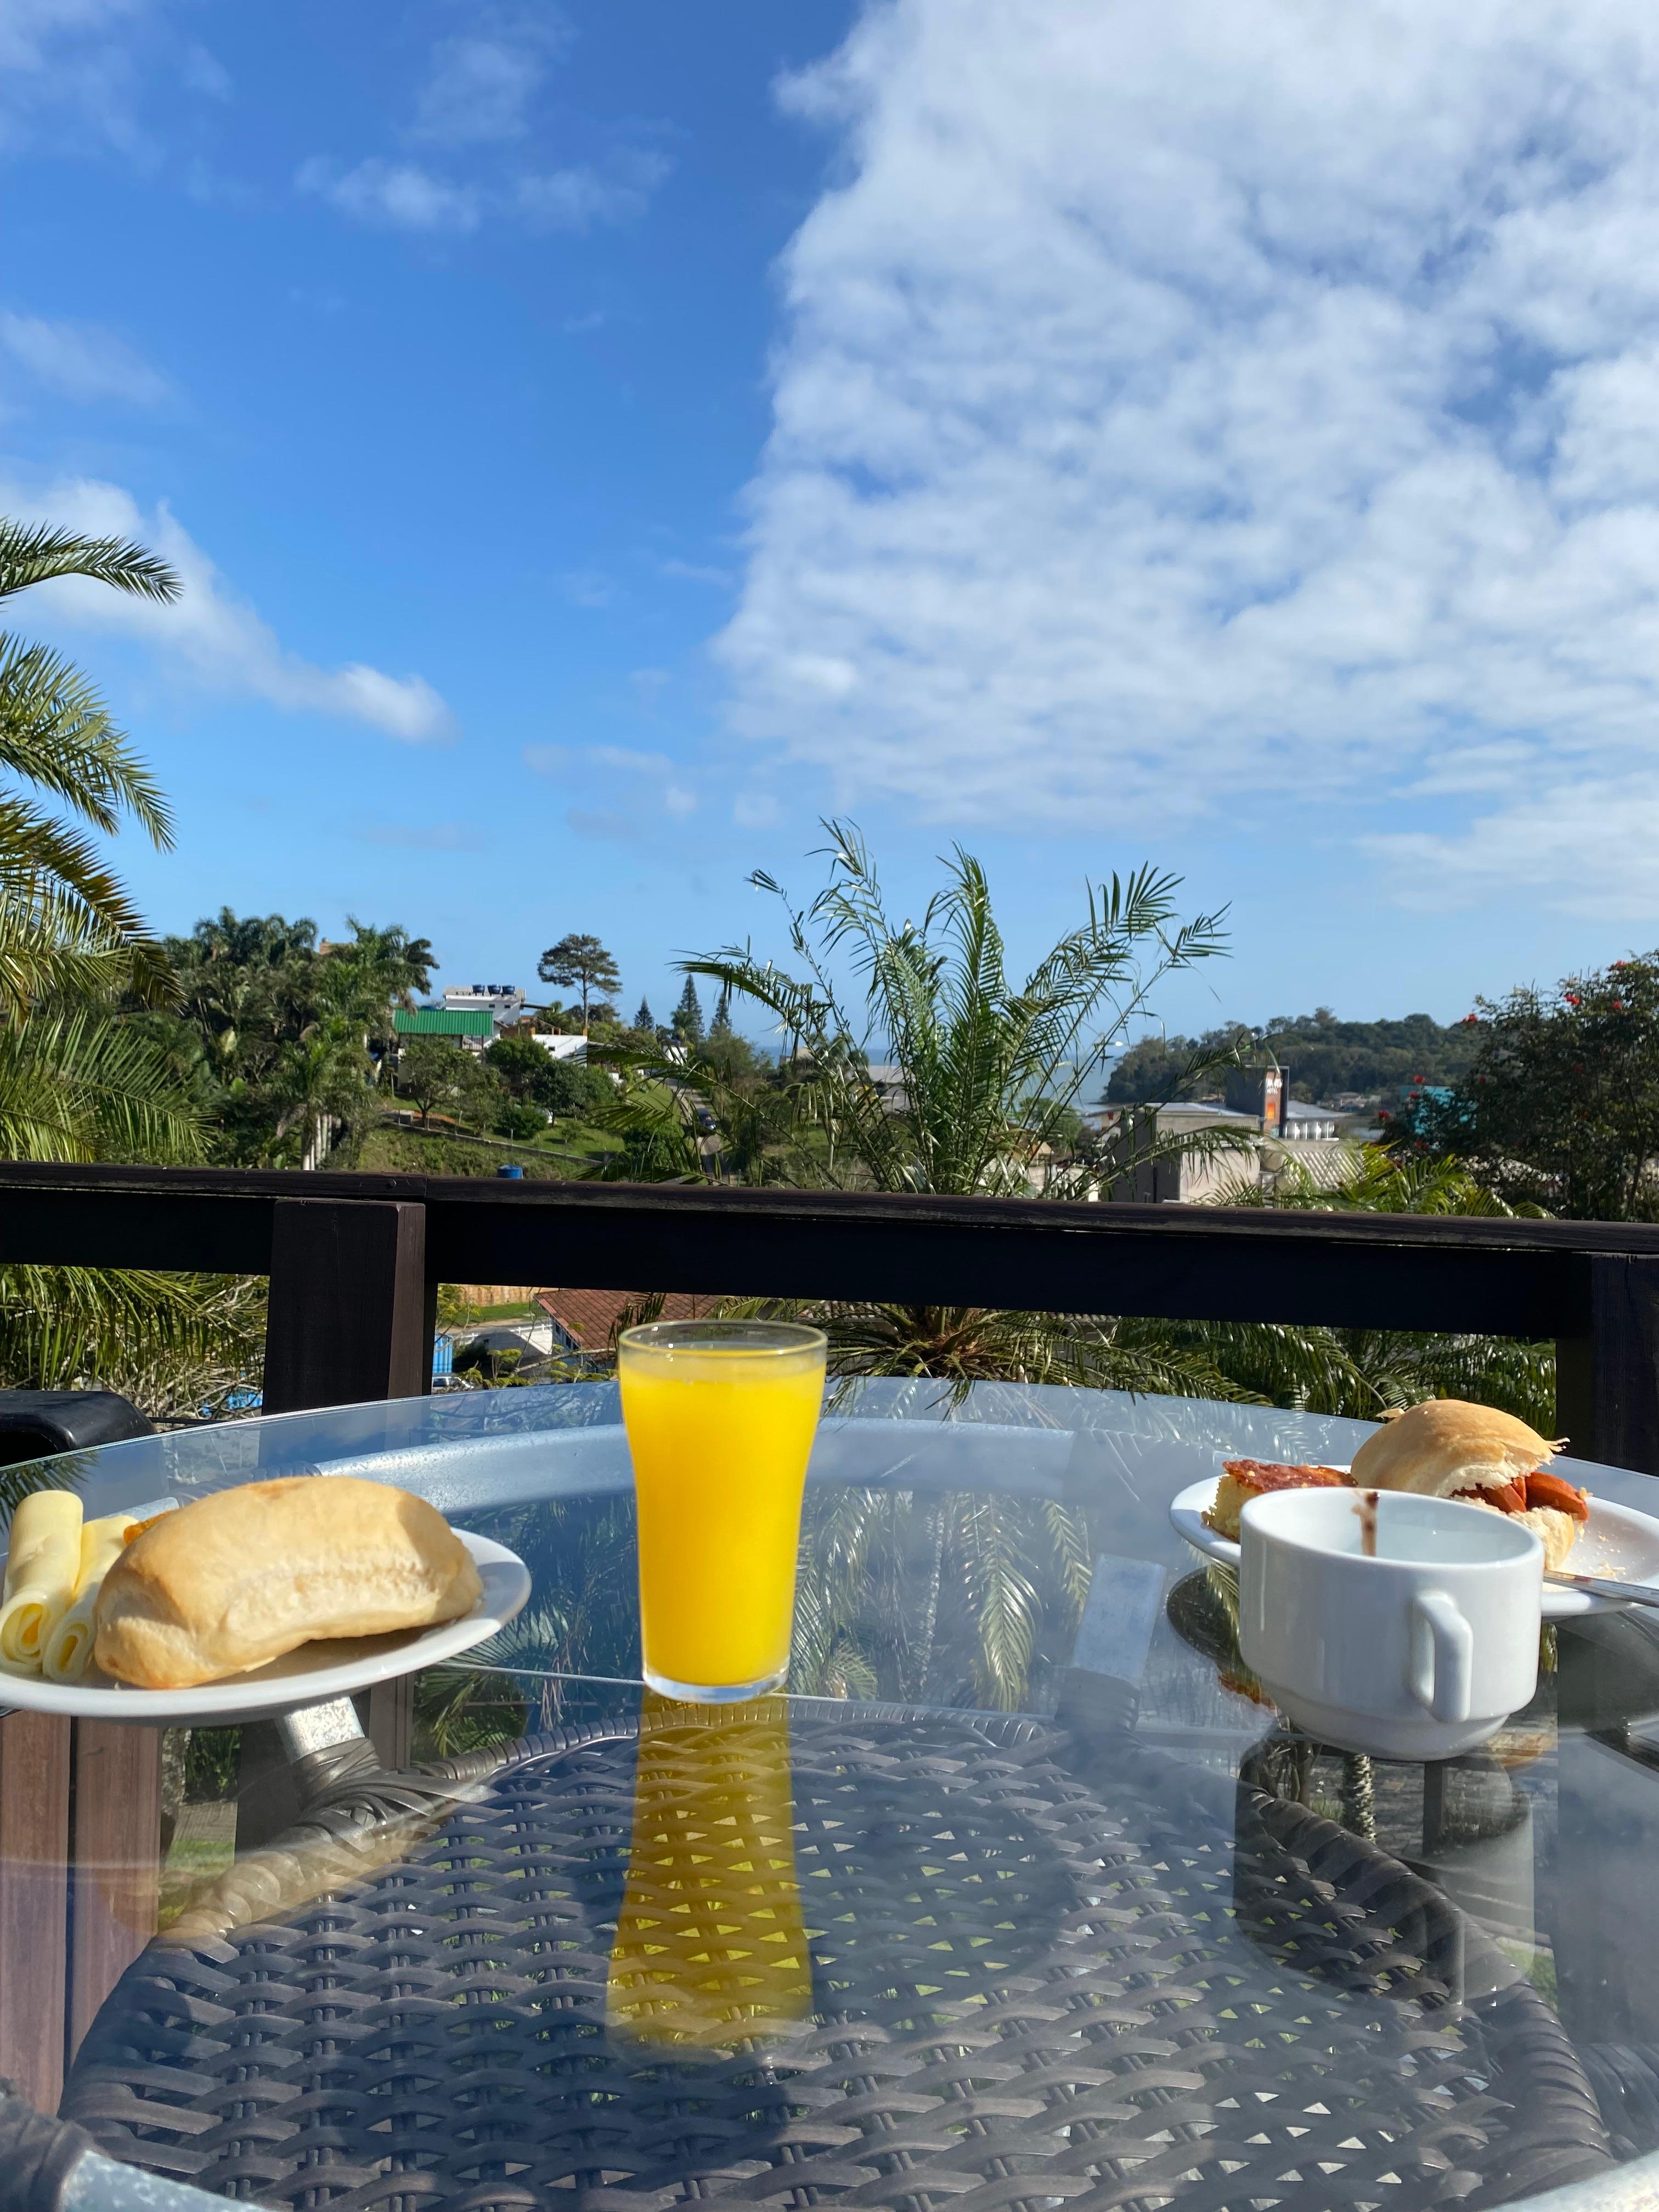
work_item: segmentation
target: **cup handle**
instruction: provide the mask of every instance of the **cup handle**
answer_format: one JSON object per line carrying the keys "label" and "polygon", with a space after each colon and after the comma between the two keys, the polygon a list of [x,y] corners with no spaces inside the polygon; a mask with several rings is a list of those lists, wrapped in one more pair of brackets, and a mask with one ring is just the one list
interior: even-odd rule
{"label": "cup handle", "polygon": [[1448,1591],[1432,1589],[1414,1594],[1411,1601],[1407,1686],[1413,1697],[1440,1722],[1462,1722],[1470,1717],[1474,1637],[1472,1627]]}

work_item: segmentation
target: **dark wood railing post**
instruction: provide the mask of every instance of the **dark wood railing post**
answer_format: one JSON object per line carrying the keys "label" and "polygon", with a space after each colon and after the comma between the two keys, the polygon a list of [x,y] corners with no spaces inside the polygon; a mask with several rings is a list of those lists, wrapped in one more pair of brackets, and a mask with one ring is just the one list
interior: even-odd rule
{"label": "dark wood railing post", "polygon": [[1571,1260],[1577,1323],[1571,1333],[1558,1339],[1557,1421],[1573,1455],[1659,1475],[1659,1259],[1583,1253]]}
{"label": "dark wood railing post", "polygon": [[0,1721],[0,2069],[11,2076],[38,2110],[53,2112],[62,2091],[65,2050],[67,1942],[67,1863],[70,1845],[70,1723],[54,1716],[15,1711]]}
{"label": "dark wood railing post", "polygon": [[425,1207],[421,1203],[297,1199],[279,1200],[273,1212],[263,1410],[274,1413],[423,1395],[430,1390],[432,1346],[427,1320]]}

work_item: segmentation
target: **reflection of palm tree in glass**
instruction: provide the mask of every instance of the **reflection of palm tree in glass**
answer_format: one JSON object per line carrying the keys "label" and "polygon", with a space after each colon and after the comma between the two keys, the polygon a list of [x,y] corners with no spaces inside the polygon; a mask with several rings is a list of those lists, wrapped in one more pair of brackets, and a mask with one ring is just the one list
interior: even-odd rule
{"label": "reflection of palm tree in glass", "polygon": [[642,1708],[630,1863],[608,1977],[606,2019],[611,2029],[637,2039],[677,2045],[728,2046],[811,2017],[811,1970],[795,1871],[789,1741],[785,1701],[777,1696],[726,1708],[684,1706],[647,1692]]}
{"label": "reflection of palm tree in glass", "polygon": [[550,1729],[558,1725],[566,1708],[566,1677],[579,1674],[628,1680],[639,1671],[639,1623],[632,1500],[620,1496],[538,1500],[535,1505],[471,1516],[471,1524],[517,1551],[532,1571],[535,1605],[457,1664],[429,1669],[419,1678],[416,1698],[423,1755],[446,1757],[512,1740],[529,1728]]}
{"label": "reflection of palm tree in glass", "polygon": [[[1083,1515],[1059,1501],[978,1491],[946,1493],[835,1487],[808,1490],[804,1512],[789,1688],[796,1693],[1018,1709],[1026,1700],[1032,1671],[1046,1659],[1064,1662],[1087,1592],[1091,1552]],[[520,1553],[535,1576],[536,1601],[511,1626],[456,1666],[424,1674],[417,1692],[424,1752],[444,1757],[559,1724],[568,1705],[563,1676],[638,1677],[638,1603],[631,1498],[539,1500],[534,1507],[474,1516],[474,1525]]]}
{"label": "reflection of palm tree in glass", "polygon": [[1059,1501],[978,1491],[939,1493],[845,1489],[807,1493],[790,1680],[797,1693],[876,1695],[899,1700],[1017,1709],[1026,1699],[1033,1666],[1046,1657],[1064,1660],[1087,1595],[1092,1553],[1084,1517]]}

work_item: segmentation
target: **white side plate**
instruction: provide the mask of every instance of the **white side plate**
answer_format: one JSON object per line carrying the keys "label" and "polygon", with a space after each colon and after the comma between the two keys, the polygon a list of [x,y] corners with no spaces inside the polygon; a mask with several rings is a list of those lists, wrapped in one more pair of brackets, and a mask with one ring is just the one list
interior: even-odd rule
{"label": "white side plate", "polygon": [[148,1691],[112,1683],[100,1674],[71,1685],[0,1669],[0,1711],[14,1709],[156,1727],[229,1725],[338,1698],[450,1659],[490,1638],[520,1611],[532,1592],[531,1573],[515,1553],[493,1540],[459,1529],[454,1532],[474,1559],[483,1586],[481,1600],[467,1616],[427,1629],[363,1638],[313,1641],[257,1670],[190,1689]]}
{"label": "white side plate", "polygon": [[[1659,1521],[1630,1507],[1592,1498],[1589,1518],[1569,1558],[1569,1570],[1634,1583],[1659,1584]],[[1236,1567],[1239,1558],[1238,1543],[1218,1534],[1202,1522],[1201,1514],[1212,1506],[1219,1477],[1209,1477],[1186,1488],[1171,1501],[1169,1516],[1176,1531],[1200,1553]],[[1546,1621],[1620,1609],[1620,1601],[1545,1582],[1540,1613]]]}

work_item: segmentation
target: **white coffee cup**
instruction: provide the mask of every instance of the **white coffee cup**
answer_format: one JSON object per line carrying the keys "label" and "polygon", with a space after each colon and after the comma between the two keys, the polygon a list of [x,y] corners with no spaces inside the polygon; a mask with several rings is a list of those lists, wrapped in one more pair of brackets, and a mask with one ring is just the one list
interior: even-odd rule
{"label": "white coffee cup", "polygon": [[[1320,1488],[1268,1493],[1245,1504],[1241,1524],[1239,1640],[1243,1658],[1283,1712],[1304,1731],[1340,1747],[1396,1759],[1437,1759],[1454,1756],[1485,1741],[1532,1697],[1536,1686],[1543,1558],[1539,1539],[1518,1522],[1470,1504],[1413,1494]],[[1375,1510],[1375,1557],[1364,1552],[1366,1520]]]}

